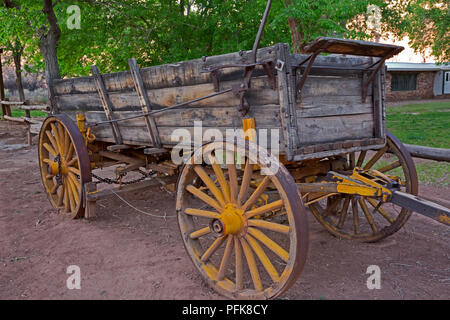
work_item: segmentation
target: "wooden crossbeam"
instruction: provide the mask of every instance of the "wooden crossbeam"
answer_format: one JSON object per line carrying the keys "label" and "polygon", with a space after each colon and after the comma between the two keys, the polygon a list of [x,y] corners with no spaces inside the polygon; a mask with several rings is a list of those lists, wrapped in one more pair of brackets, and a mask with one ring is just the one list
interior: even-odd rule
{"label": "wooden crossbeam", "polygon": [[[97,88],[106,116],[108,120],[115,120],[112,110],[112,105],[104,83],[103,79],[97,66],[93,65],[91,69],[94,76]],[[115,143],[119,145],[123,144],[122,136],[121,135],[118,124],[115,121],[111,121],[111,126],[113,134],[115,141]]]}
{"label": "wooden crossbeam", "polygon": [[150,137],[152,143],[154,147],[161,148],[161,143],[158,131],[155,120],[152,116],[148,115],[150,109],[152,110],[149,98],[145,89],[143,81],[135,58],[131,58],[128,62],[130,69],[131,73],[139,99],[143,113],[146,114],[145,119],[146,124]]}

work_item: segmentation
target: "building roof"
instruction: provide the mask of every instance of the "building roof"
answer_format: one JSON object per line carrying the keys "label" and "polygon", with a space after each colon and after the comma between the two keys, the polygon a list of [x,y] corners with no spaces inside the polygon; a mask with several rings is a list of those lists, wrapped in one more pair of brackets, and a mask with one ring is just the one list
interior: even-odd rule
{"label": "building roof", "polygon": [[390,71],[431,71],[450,70],[450,64],[445,64],[425,63],[421,63],[399,62],[386,62],[387,70]]}

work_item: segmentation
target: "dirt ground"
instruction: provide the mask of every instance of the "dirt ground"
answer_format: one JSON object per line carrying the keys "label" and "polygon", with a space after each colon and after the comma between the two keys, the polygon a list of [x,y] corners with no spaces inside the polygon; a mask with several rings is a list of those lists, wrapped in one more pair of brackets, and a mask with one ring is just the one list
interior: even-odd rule
{"label": "dirt ground", "polygon": [[[223,299],[205,285],[184,250],[175,219],[170,217],[166,219],[150,217],[137,212],[115,197],[98,201],[97,218],[91,221],[83,220],[67,220],[60,217],[47,200],[40,178],[38,167],[36,146],[27,147],[25,133],[22,126],[0,121],[0,299]],[[414,214],[405,227],[391,237],[376,244],[363,244],[335,238],[327,232],[310,216],[310,249],[308,259],[303,272],[295,285],[281,299],[448,299],[450,295],[450,228],[418,215]],[[167,192],[157,187],[147,191],[123,196],[139,208],[156,215],[174,216],[175,197]],[[81,270],[81,290],[70,290],[66,288],[67,272],[68,265],[78,265]],[[366,285],[367,277],[366,270],[369,265],[378,265],[381,270],[381,289],[369,290]],[[421,195],[450,200],[449,190],[430,186],[421,186]]]}

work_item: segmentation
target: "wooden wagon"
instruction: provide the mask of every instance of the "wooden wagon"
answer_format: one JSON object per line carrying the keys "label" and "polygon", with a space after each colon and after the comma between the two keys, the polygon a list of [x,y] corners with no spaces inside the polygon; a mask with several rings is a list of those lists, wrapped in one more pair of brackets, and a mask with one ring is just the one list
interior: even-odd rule
{"label": "wooden wagon", "polygon": [[[368,242],[378,241],[400,230],[415,209],[448,224],[448,210],[416,198],[418,191],[417,175],[412,159],[400,141],[385,130],[385,60],[401,51],[401,47],[376,43],[320,37],[306,48],[309,54],[291,54],[287,43],[257,50],[264,19],[252,50],[139,69],[134,58],[129,61],[130,71],[102,74],[93,66],[93,76],[53,81],[49,87],[52,113],[44,123],[40,134],[39,157],[43,182],[51,202],[64,215],[71,218],[95,215],[95,202],[110,190],[97,191],[98,183],[118,183],[123,185],[116,192],[147,187],[158,181],[176,190],[176,209],[180,231],[187,252],[197,269],[212,288],[230,298],[275,298],[289,288],[300,274],[307,256],[308,241],[307,206],[318,221],[331,233],[342,238]],[[115,165],[116,177],[106,179],[99,176],[98,170]],[[132,170],[143,175],[131,185],[124,176]],[[193,140],[173,138],[180,130],[188,137],[201,137]],[[265,148],[259,142],[268,136],[269,145]],[[214,128],[215,136],[205,133]],[[230,138],[227,132],[239,133]],[[183,159],[182,163],[175,161],[178,156]]]}

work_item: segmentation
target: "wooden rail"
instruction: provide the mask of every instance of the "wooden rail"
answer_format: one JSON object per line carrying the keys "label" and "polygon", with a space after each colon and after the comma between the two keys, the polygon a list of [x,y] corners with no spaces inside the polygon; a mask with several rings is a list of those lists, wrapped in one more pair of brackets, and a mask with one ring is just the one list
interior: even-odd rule
{"label": "wooden rail", "polygon": [[424,159],[428,159],[437,161],[441,161],[450,162],[450,149],[436,148],[421,146],[415,145],[405,144],[406,148],[410,152],[411,156]]}
{"label": "wooden rail", "polygon": [[27,104],[30,102],[26,101],[25,102],[21,101],[14,101],[2,100],[0,103],[2,105],[4,105],[8,107],[11,106],[19,106],[19,109],[24,110],[26,114],[26,117],[30,118],[31,116],[30,111],[33,110],[37,110],[44,111],[48,110],[48,106],[46,105],[31,105]]}

